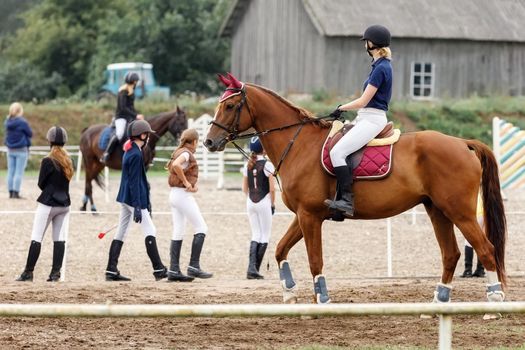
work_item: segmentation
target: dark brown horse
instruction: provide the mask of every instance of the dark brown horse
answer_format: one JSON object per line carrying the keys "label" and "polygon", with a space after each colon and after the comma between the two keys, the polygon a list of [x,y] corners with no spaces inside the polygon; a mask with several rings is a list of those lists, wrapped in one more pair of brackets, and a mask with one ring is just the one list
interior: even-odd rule
{"label": "dark brown horse", "polygon": [[[471,244],[488,272],[488,296],[491,301],[503,301],[506,276],[504,260],[506,229],[506,222],[500,190],[497,164],[491,150],[479,141],[456,138],[432,131],[423,131],[403,134],[393,149],[393,170],[387,178],[375,181],[356,181],[353,186],[355,197],[355,216],[351,219],[378,219],[394,216],[422,203],[430,217],[442,255],[442,275],[435,294],[435,301],[449,301],[450,285],[460,254],[453,228],[455,224]],[[321,148],[329,130],[324,122],[315,119],[305,110],[294,105],[270,90],[257,85],[241,83],[230,75],[221,79],[228,87],[216,110],[215,116],[204,144],[211,151],[223,151],[227,142],[242,137],[240,133],[253,127],[258,133],[269,158],[278,169],[282,185],[282,197],[285,205],[296,214],[288,230],[278,243],[276,253],[285,302],[296,302],[295,285],[287,257],[291,248],[304,237],[311,273],[314,279],[315,300],[319,303],[330,302],[323,272],[322,237],[322,223],[331,216],[323,201],[334,197],[336,181],[324,171],[320,163]],[[480,185],[484,204],[485,234],[476,219],[476,203]]]}
{"label": "dark brown horse", "polygon": [[[101,133],[107,125],[100,124],[89,127],[82,132],[80,143],[80,150],[82,153],[84,167],[86,172],[85,185],[85,193],[82,206],[80,210],[85,211],[89,200],[91,207],[91,211],[96,211],[96,207],[93,201],[92,192],[92,182],[94,179],[100,187],[103,187],[100,176],[100,172],[104,169],[105,165],[99,161],[103,151],[98,146]],[[168,131],[178,140],[182,131],[186,129],[188,125],[187,118],[185,112],[177,106],[175,110],[169,112],[165,112],[147,119],[155,133],[150,136],[147,146],[143,149],[145,166],[152,162],[155,155],[155,146],[159,139]],[[123,152],[122,147],[117,147],[110,157],[107,166],[112,169],[121,169]]]}

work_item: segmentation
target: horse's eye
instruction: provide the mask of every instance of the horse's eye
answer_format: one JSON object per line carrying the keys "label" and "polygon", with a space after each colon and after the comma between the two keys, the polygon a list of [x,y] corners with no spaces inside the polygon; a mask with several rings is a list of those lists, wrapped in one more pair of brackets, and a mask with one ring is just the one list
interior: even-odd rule
{"label": "horse's eye", "polygon": [[226,109],[229,110],[230,110],[234,108],[234,104],[233,103],[229,103],[226,105]]}

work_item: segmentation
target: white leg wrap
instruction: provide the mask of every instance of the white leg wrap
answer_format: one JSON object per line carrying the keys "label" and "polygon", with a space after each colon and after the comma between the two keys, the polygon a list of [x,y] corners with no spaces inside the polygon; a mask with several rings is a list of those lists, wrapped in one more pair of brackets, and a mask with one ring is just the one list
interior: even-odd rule
{"label": "white leg wrap", "polygon": [[486,271],[488,282],[489,285],[492,285],[496,283],[499,283],[499,278],[498,280],[497,272],[493,271]]}

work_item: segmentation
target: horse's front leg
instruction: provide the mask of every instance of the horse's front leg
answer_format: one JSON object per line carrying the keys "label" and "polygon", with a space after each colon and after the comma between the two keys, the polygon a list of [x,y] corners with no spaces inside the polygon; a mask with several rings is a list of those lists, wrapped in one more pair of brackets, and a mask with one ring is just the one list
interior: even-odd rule
{"label": "horse's front leg", "polygon": [[331,303],[331,301],[328,294],[325,277],[322,273],[323,264],[322,249],[322,219],[314,214],[308,212],[304,212],[298,215],[299,223],[302,231],[306,246],[311,273],[313,277],[314,287],[314,300],[319,304]]}
{"label": "horse's front leg", "polygon": [[295,292],[296,288],[296,284],[293,278],[289,262],[286,259],[291,248],[302,238],[302,234],[297,217],[295,216],[285,235],[280,240],[276,248],[275,256],[278,263],[281,284],[283,289],[283,303],[297,303],[297,297]]}

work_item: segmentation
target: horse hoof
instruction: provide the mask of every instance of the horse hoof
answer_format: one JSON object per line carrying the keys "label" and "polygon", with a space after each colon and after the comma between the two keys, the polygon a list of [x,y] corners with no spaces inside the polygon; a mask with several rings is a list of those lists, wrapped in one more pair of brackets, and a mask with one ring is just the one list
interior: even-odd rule
{"label": "horse hoof", "polygon": [[283,293],[283,302],[286,304],[296,304],[297,302],[297,297],[294,290],[284,290]]}
{"label": "horse hoof", "polygon": [[86,207],[80,207],[81,208],[78,210],[83,211],[85,212],[86,211]]}
{"label": "horse hoof", "polygon": [[502,315],[499,313],[495,313],[497,314],[486,314],[483,316],[483,320],[494,320],[502,318]]}

